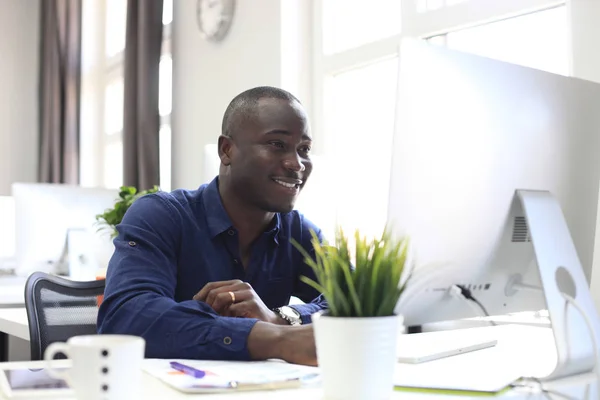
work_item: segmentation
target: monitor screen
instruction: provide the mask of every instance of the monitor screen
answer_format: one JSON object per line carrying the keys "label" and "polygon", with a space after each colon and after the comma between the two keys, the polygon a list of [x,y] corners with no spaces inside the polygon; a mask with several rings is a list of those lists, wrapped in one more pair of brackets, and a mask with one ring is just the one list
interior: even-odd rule
{"label": "monitor screen", "polygon": [[[13,183],[12,190],[15,206],[16,256],[16,274],[27,275],[34,271],[41,271],[63,275],[68,275],[75,280],[95,280],[95,273],[100,268],[105,268],[114,250],[109,232],[98,231],[99,227],[95,216],[102,213],[108,208],[113,207],[119,191],[100,188],[85,188],[71,185],[57,184]],[[69,254],[64,254],[68,243],[82,256],[71,258],[78,261],[78,267],[69,272],[59,260],[68,261]]]}
{"label": "monitor screen", "polygon": [[515,205],[515,190],[540,190],[550,192],[559,202],[587,279],[592,279],[593,262],[598,260],[598,253],[594,254],[600,177],[600,113],[591,105],[600,103],[600,84],[593,83],[448,49],[420,41],[405,41],[400,48],[396,131],[394,137],[388,217],[391,227],[410,236],[417,266],[411,292],[398,307],[408,325],[483,316],[459,298],[453,298],[447,289],[456,284],[466,286],[492,315],[544,309],[546,305],[542,292],[508,291],[513,276],[520,274],[526,284],[541,286],[538,270],[525,216]]}

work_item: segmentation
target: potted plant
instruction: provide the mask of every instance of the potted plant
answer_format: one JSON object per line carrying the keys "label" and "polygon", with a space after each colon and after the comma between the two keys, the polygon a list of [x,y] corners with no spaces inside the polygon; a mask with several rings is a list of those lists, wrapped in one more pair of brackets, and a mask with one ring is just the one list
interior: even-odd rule
{"label": "potted plant", "polygon": [[[156,192],[160,189],[156,186],[148,190],[138,191],[134,186],[122,186],[120,189],[119,196],[116,200],[114,206],[103,211],[103,213],[96,215],[97,226],[99,225],[98,231],[110,231],[110,235],[111,239],[115,238],[118,234],[116,227],[122,220],[128,208],[132,205],[134,201],[147,194]],[[96,279],[103,279],[106,275],[106,268],[100,268],[96,274]],[[99,296],[98,304],[102,303],[102,298]]]}
{"label": "potted plant", "polygon": [[412,269],[407,267],[408,237],[394,239],[387,228],[379,239],[368,240],[356,231],[354,245],[350,248],[348,239],[339,228],[335,240],[335,245],[321,244],[314,232],[312,241],[315,251],[314,257],[296,243],[307,264],[315,271],[316,281],[303,275],[302,280],[323,294],[328,303],[328,310],[313,315],[313,324],[315,335],[318,362],[321,369],[325,399],[370,399],[388,399],[393,392],[393,377],[396,360],[396,345],[403,321],[401,316],[395,314],[396,305],[409,280]]}
{"label": "potted plant", "polygon": [[96,219],[99,226],[99,231],[106,230],[108,229],[111,233],[111,238],[115,238],[118,234],[116,227],[122,220],[126,212],[136,199],[147,194],[156,192],[160,189],[156,186],[148,190],[138,191],[134,186],[122,186],[120,189],[119,197],[112,208],[107,209],[101,214],[96,215]]}

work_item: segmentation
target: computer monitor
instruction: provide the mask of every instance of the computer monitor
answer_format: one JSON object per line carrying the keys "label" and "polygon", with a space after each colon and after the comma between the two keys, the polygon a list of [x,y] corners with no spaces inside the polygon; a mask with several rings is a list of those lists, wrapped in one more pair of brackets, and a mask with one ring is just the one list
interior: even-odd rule
{"label": "computer monitor", "polygon": [[595,307],[588,282],[600,279],[600,268],[594,269],[600,255],[595,249],[600,242],[597,237],[600,172],[600,84],[545,72],[443,48],[420,41],[406,40],[400,48],[396,131],[394,139],[388,217],[390,226],[396,234],[410,235],[416,268],[413,279],[396,308],[408,326],[476,316],[470,302],[451,289],[459,285],[468,288],[483,310],[492,315],[548,308],[557,350],[557,365],[548,380],[589,371],[599,362],[600,322],[598,315],[598,292]]}
{"label": "computer monitor", "polygon": [[[16,274],[25,276],[34,271],[42,271],[70,276],[75,280],[83,280],[94,279],[98,268],[105,268],[114,250],[109,232],[98,232],[98,226],[95,216],[114,206],[119,192],[115,190],[99,188],[85,188],[73,185],[34,183],[13,183],[12,190],[15,206],[16,260]],[[65,271],[58,263],[64,252],[66,243],[69,243],[70,254],[63,261],[70,263]]]}
{"label": "computer monitor", "polygon": [[412,285],[398,305],[408,326],[478,316],[464,301],[449,294],[448,289],[455,283],[471,288],[473,296],[493,315],[547,309],[543,293],[510,289],[511,278],[522,275],[522,283],[540,286],[540,278],[524,215],[514,215],[514,196],[517,189],[549,191],[559,202],[587,279],[599,278],[600,269],[593,275],[600,175],[600,85],[583,80],[562,76],[460,52],[418,41],[405,41],[400,48],[397,121],[394,139],[389,201],[389,225],[398,233],[410,235],[417,267]]}
{"label": "computer monitor", "polygon": [[10,196],[0,196],[0,271],[7,270],[13,268],[13,259],[15,255],[14,222],[14,199]]}

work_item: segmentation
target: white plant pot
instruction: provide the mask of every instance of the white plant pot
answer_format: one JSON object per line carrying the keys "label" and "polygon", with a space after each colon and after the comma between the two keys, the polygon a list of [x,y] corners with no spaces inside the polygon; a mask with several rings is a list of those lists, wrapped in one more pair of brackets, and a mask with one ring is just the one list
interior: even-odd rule
{"label": "white plant pot", "polygon": [[333,317],[318,313],[312,316],[313,326],[315,334],[318,362],[321,370],[324,394],[324,400],[381,400],[390,398],[393,391],[393,378],[396,361],[397,338],[400,333],[403,322],[402,316],[371,317],[362,318],[340,317]]}

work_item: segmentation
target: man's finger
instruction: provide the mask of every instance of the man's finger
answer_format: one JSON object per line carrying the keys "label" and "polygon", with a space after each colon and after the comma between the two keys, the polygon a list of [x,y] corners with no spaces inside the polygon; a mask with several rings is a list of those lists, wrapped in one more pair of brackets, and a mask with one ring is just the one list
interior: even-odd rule
{"label": "man's finger", "polygon": [[199,301],[206,301],[206,297],[212,290],[220,288],[220,287],[233,285],[237,283],[243,283],[239,280],[229,280],[227,281],[220,281],[210,282],[203,287],[197,294],[193,296],[193,299]]}
{"label": "man's finger", "polygon": [[210,306],[214,308],[213,305],[217,296],[221,293],[228,292],[234,292],[247,290],[251,290],[251,286],[247,283],[240,281],[233,281],[236,282],[228,286],[222,286],[211,290],[207,295],[204,301]]}
{"label": "man's finger", "polygon": [[216,296],[214,301],[211,306],[217,313],[221,314],[225,312],[229,308],[228,312],[232,317],[237,315],[231,315],[231,308],[239,304],[241,304],[253,299],[254,298],[254,294],[252,290],[244,290],[240,291],[224,291],[220,293]]}
{"label": "man's finger", "polygon": [[251,318],[253,317],[253,313],[252,309],[254,308],[255,301],[252,299],[250,300],[230,305],[227,311],[228,316],[234,317]]}

